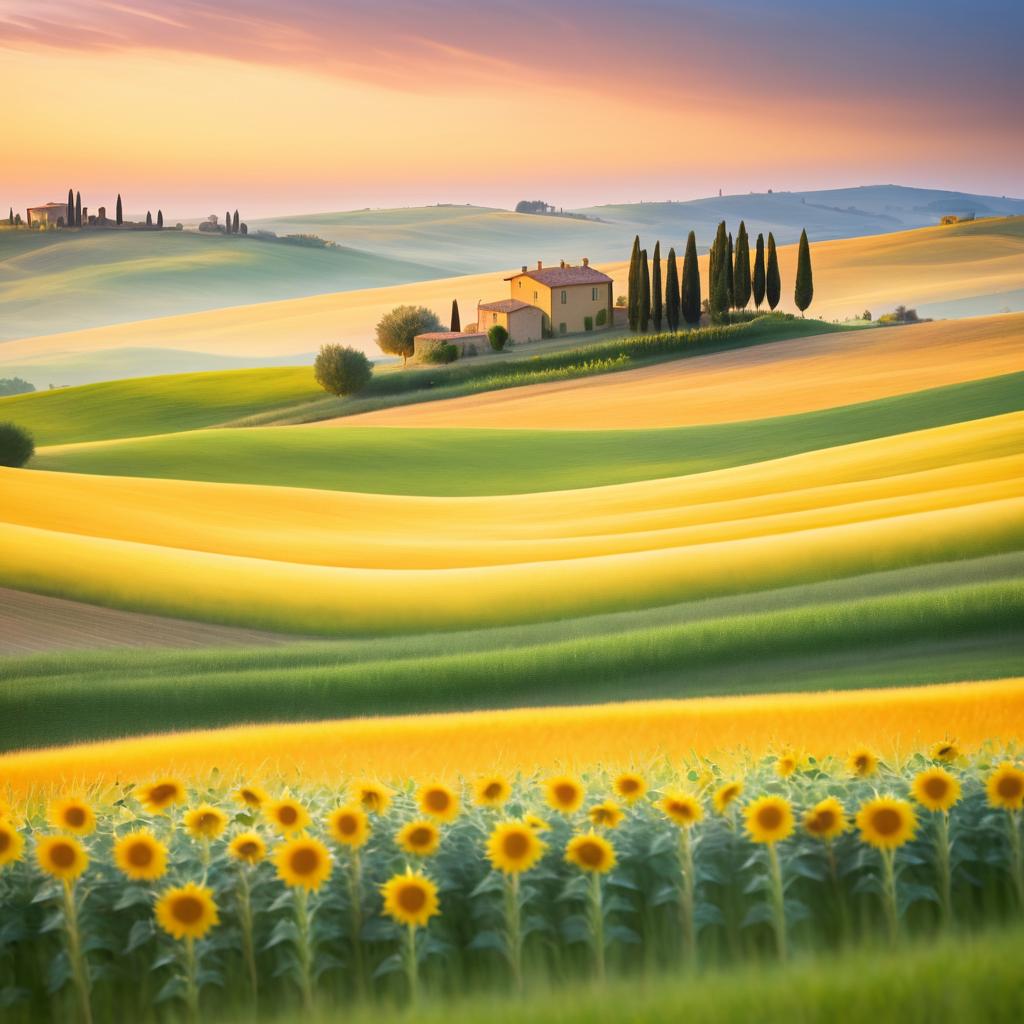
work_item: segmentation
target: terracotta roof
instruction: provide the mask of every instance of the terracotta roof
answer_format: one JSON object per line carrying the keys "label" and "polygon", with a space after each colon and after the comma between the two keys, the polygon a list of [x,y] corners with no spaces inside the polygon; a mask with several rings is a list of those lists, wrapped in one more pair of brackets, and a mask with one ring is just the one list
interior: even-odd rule
{"label": "terracotta roof", "polygon": [[518,277],[526,276],[550,287],[561,287],[575,285],[610,283],[612,278],[589,266],[565,266],[530,270],[523,273],[514,275],[504,280],[513,280]]}
{"label": "terracotta roof", "polygon": [[529,303],[516,299],[507,299],[481,304],[478,309],[489,311],[510,313],[527,308],[538,308],[533,306]]}
{"label": "terracotta roof", "polygon": [[430,332],[414,336],[414,340],[449,341],[456,339],[481,338],[485,337],[485,334],[456,332]]}

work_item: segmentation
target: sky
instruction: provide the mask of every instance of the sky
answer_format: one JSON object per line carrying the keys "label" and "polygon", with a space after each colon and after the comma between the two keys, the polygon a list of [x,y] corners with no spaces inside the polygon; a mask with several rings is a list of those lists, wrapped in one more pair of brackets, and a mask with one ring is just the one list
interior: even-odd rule
{"label": "sky", "polygon": [[888,183],[1024,196],[1024,65],[1017,50],[1024,35],[1024,4],[1016,0],[624,0],[94,0],[0,0],[0,96],[5,97],[0,149],[0,204],[17,208],[62,198],[74,186],[92,210],[123,194],[127,214],[160,208],[173,220],[240,208],[244,217],[450,202],[511,207],[521,198],[540,198],[566,208],[610,202],[696,198],[712,194]]}

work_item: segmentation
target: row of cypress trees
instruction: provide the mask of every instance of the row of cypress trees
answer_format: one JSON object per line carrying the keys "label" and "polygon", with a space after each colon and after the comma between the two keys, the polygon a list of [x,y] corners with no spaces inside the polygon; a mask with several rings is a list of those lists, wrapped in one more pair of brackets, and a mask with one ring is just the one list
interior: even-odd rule
{"label": "row of cypress trees", "polygon": [[[660,243],[656,242],[651,262],[637,235],[634,240],[629,269],[627,311],[630,330],[646,332],[652,324],[655,331],[660,331],[664,322],[671,331],[677,330],[681,321],[691,326],[699,323],[702,311],[700,275],[694,231],[690,231],[680,274],[674,247],[669,250],[663,290]],[[774,235],[769,231],[766,248],[763,234],[758,234],[752,268],[749,247],[749,238],[744,221],[740,222],[735,243],[722,220],[710,250],[707,308],[713,322],[721,322],[732,309],[744,310],[753,298],[757,310],[766,300],[771,311],[775,309],[781,299],[781,279]],[[813,281],[808,240],[805,229],[800,238],[794,299],[802,314],[813,299]]]}

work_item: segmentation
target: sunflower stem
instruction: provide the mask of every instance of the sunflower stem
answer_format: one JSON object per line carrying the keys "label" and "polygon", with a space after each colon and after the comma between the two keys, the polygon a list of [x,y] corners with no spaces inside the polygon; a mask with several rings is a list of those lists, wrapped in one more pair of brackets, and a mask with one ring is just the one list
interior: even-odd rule
{"label": "sunflower stem", "polygon": [[1018,908],[1024,913],[1024,852],[1020,832],[1020,810],[1009,810],[1007,815],[1011,853],[1011,873],[1018,902]]}
{"label": "sunflower stem", "polygon": [[416,945],[416,927],[415,923],[409,923],[407,927],[405,949],[405,962],[410,1005],[416,1005],[418,998],[418,961]]}
{"label": "sunflower stem", "polygon": [[595,870],[592,874],[589,906],[592,937],[593,943],[595,976],[599,983],[603,983],[605,979],[605,953],[603,907],[601,874]]}
{"label": "sunflower stem", "polygon": [[297,946],[300,974],[300,984],[304,1009],[308,1012],[312,1012],[314,1005],[312,978],[312,954],[307,891],[303,886],[296,887],[295,908],[298,942]]}
{"label": "sunflower stem", "polygon": [[361,856],[358,848],[352,847],[349,866],[349,889],[353,956],[357,990],[360,996],[366,996],[366,984],[364,958],[361,935],[363,925],[361,900],[362,880]]}
{"label": "sunflower stem", "polygon": [[239,910],[239,915],[242,937],[243,954],[249,979],[252,1003],[254,1007],[258,1004],[258,974],[256,962],[253,935],[253,921],[250,888],[247,865],[239,865],[239,874],[240,882],[238,894]]}
{"label": "sunflower stem", "polygon": [[948,812],[943,811],[939,815],[937,824],[936,849],[937,872],[939,889],[941,921],[944,929],[949,929],[952,923],[951,869]]}
{"label": "sunflower stem", "polygon": [[78,920],[74,881],[65,879],[63,885],[64,908],[68,947],[68,954],[72,970],[73,981],[77,996],[80,1017],[84,1024],[92,1024],[92,1017],[88,969],[81,941]]}
{"label": "sunflower stem", "polygon": [[193,1024],[199,1021],[199,994],[197,978],[197,962],[194,938],[186,935],[184,942],[185,978],[185,996],[187,1015],[189,1021]]}
{"label": "sunflower stem", "polygon": [[768,843],[772,900],[773,922],[776,940],[777,953],[780,961],[785,961],[788,955],[783,881],[781,865],[775,842]]}
{"label": "sunflower stem", "polygon": [[684,826],[680,832],[680,860],[682,884],[680,898],[681,919],[684,955],[689,963],[695,963],[697,951],[697,940],[695,922],[695,886],[693,852],[689,828]]}
{"label": "sunflower stem", "polygon": [[884,901],[890,944],[896,946],[899,940],[899,920],[894,863],[895,859],[895,850],[885,848],[881,851],[883,863]]}
{"label": "sunflower stem", "polygon": [[839,876],[837,860],[831,838],[825,838],[825,845],[826,857],[838,913],[839,934],[838,939],[840,946],[845,946],[849,938],[849,913]]}
{"label": "sunflower stem", "polygon": [[523,991],[522,950],[522,940],[519,872],[513,872],[505,878],[505,910],[507,934],[507,952],[513,979],[517,991]]}

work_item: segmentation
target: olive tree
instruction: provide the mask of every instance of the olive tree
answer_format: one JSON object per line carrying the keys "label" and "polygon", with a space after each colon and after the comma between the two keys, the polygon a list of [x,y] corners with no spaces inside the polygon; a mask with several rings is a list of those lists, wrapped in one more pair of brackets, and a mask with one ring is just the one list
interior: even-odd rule
{"label": "olive tree", "polygon": [[322,346],[314,364],[314,377],[325,390],[337,395],[350,395],[361,391],[370,381],[373,370],[372,364],[362,352],[335,344]]}
{"label": "olive tree", "polygon": [[377,344],[384,353],[402,356],[404,366],[414,350],[413,340],[416,336],[424,333],[437,332],[443,329],[440,320],[433,311],[421,306],[404,305],[396,307],[382,317],[376,327]]}

